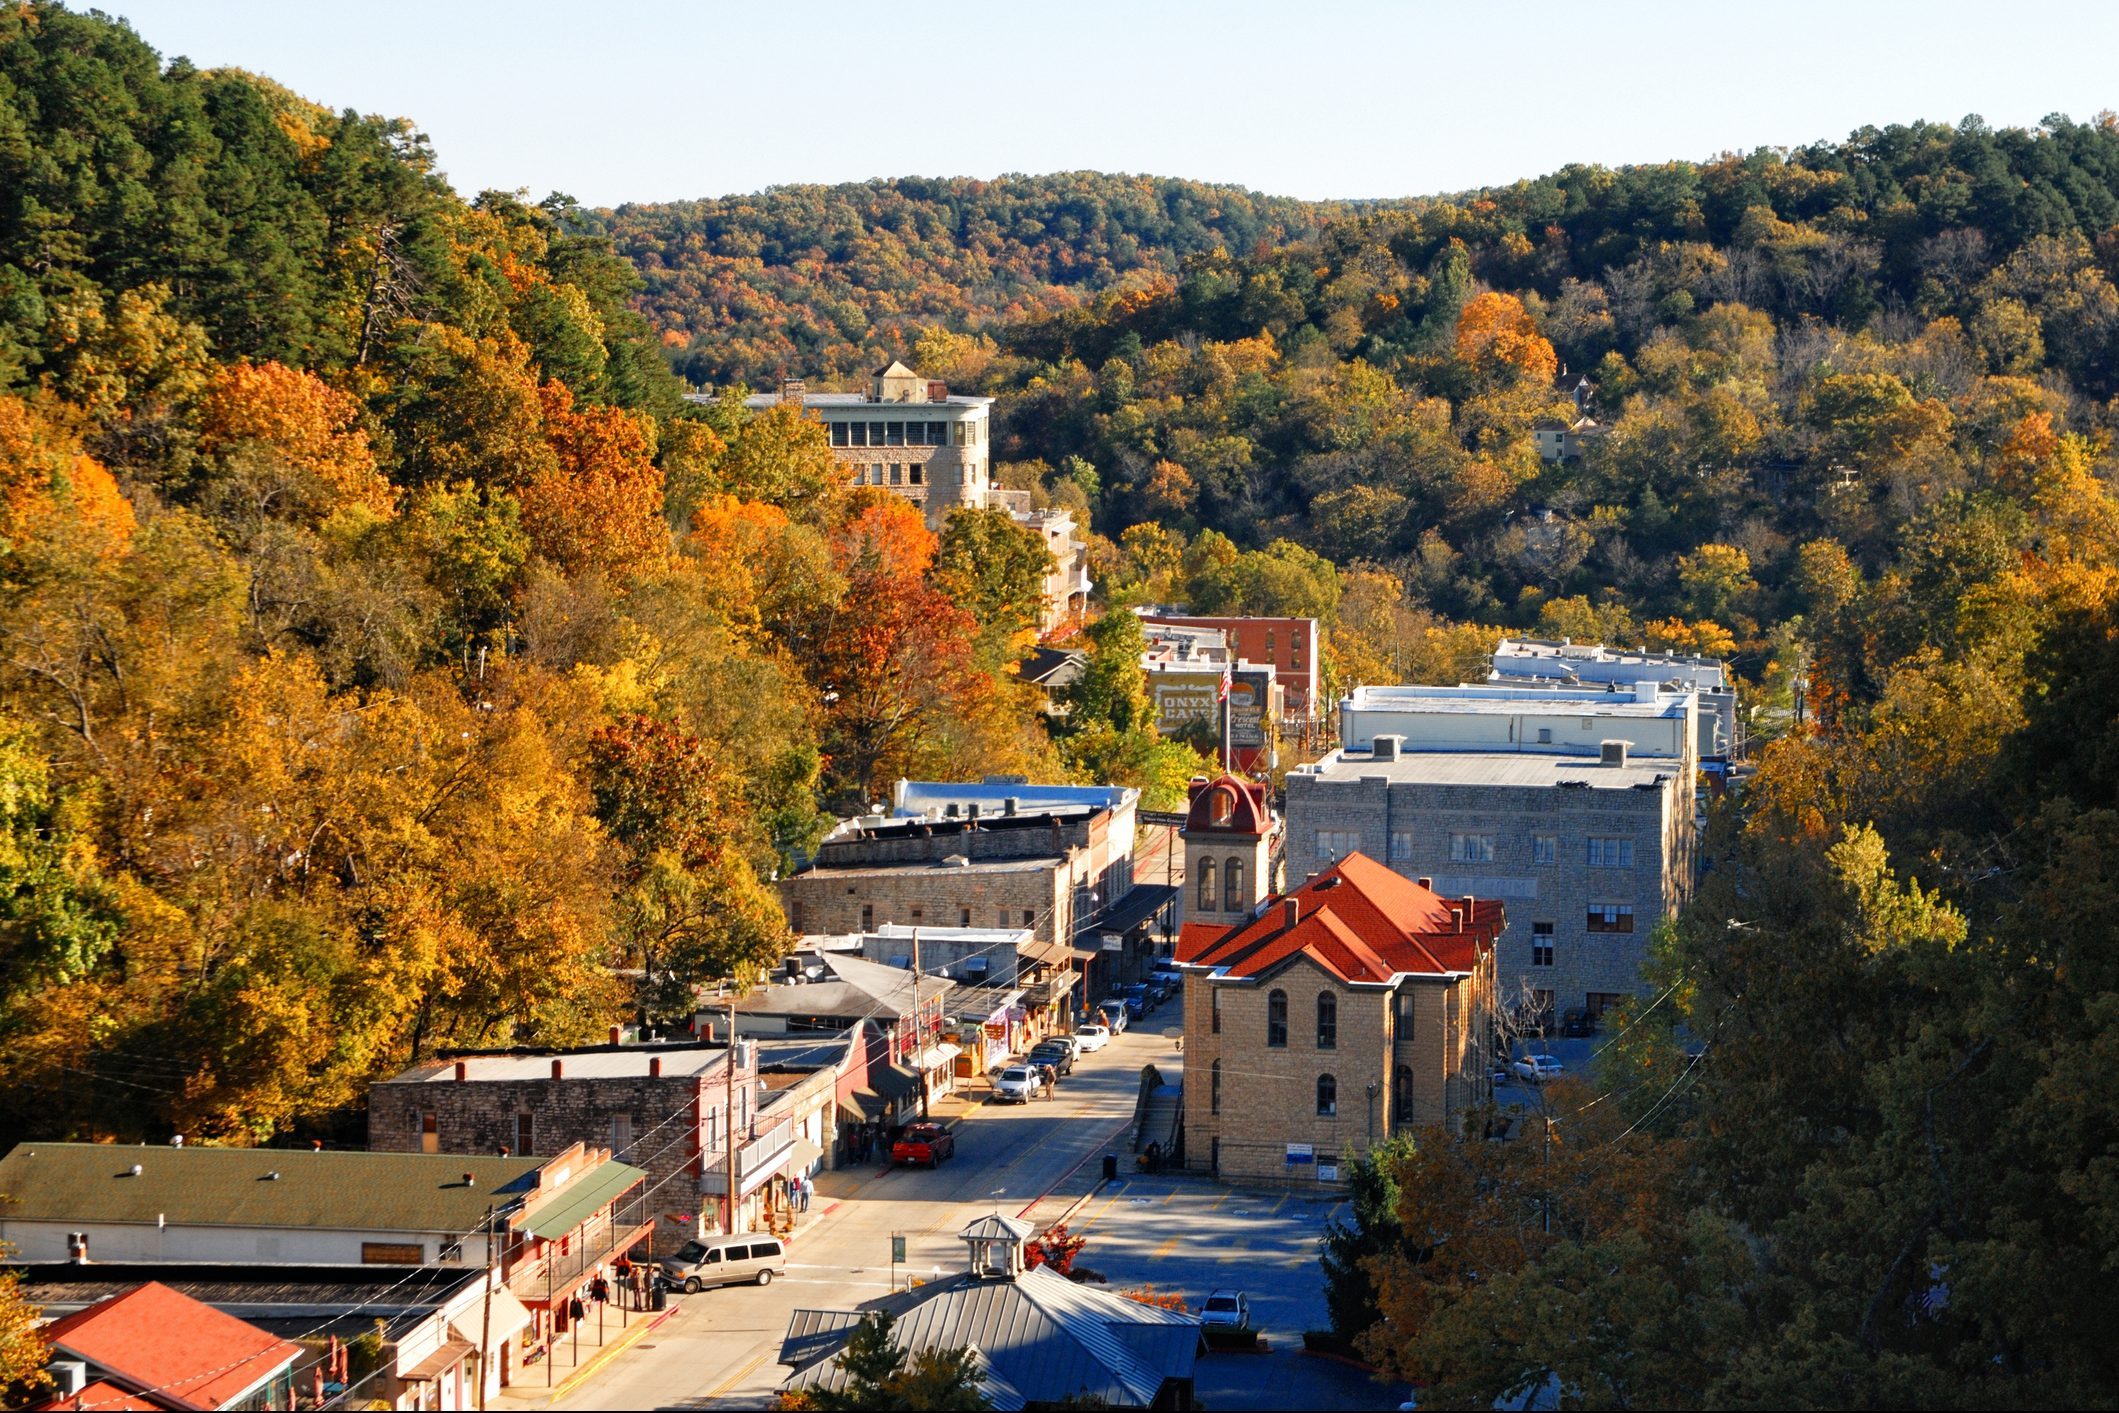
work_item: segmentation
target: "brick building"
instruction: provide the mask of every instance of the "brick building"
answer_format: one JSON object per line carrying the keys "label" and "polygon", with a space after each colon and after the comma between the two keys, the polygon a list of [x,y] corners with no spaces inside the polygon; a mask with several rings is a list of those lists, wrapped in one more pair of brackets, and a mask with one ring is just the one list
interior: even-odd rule
{"label": "brick building", "polygon": [[733,1103],[744,1202],[737,1230],[749,1229],[762,1213],[758,1193],[792,1155],[793,1133],[779,1134],[774,1119],[761,1118],[756,1058],[751,1046],[736,1046],[734,1082],[731,1086],[726,1045],[615,1045],[568,1051],[515,1051],[466,1054],[418,1065],[369,1087],[369,1144],[374,1149],[407,1152],[549,1154],[576,1143],[607,1149],[648,1174],[642,1197],[645,1211],[662,1222],[657,1236],[688,1236],[726,1221],[724,1200],[729,1110]]}
{"label": "brick building", "polygon": [[1201,776],[1190,782],[1188,808],[1182,832],[1186,884],[1180,906],[1183,921],[1229,926],[1250,920],[1263,900],[1281,888],[1282,823],[1272,810],[1268,785],[1225,774],[1211,781]]}
{"label": "brick building", "polygon": [[1495,948],[1506,918],[1498,899],[1446,898],[1356,853],[1288,893],[1269,899],[1258,918],[1235,926],[1193,922],[1182,929],[1176,958],[1185,975],[1184,1153],[1187,1167],[1250,1181],[1337,1182],[1341,1164],[1404,1127],[1445,1124],[1490,1094],[1488,1041],[1495,981]]}
{"label": "brick building", "polygon": [[1284,699],[1287,719],[1291,722],[1307,721],[1319,712],[1319,659],[1322,646],[1316,619],[1306,618],[1185,615],[1166,611],[1143,612],[1143,624],[1214,629],[1224,634],[1231,655],[1250,664],[1268,666],[1273,669]]}
{"label": "brick building", "polygon": [[1623,691],[1493,686],[1360,688],[1342,703],[1342,748],[1286,777],[1289,874],[1301,878],[1357,851],[1448,895],[1506,898],[1509,923],[1498,960],[1505,1007],[1556,1018],[1571,1010],[1596,1015],[1638,989],[1650,934],[1691,892],[1695,854],[1696,698],[1690,690],[1668,691],[1649,681]]}

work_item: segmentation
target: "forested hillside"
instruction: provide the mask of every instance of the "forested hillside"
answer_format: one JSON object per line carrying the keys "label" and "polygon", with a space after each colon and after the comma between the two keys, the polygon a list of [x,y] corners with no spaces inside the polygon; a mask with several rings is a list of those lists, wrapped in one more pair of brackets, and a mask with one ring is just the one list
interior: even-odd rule
{"label": "forested hillside", "polygon": [[[367,1081],[441,1045],[580,1040],[618,1019],[688,1017],[694,985],[773,961],[788,935],[765,881],[822,828],[824,803],[862,800],[894,776],[1067,769],[1010,669],[1035,620],[1042,545],[1002,516],[964,522],[940,544],[903,501],[847,488],[814,424],[686,405],[631,300],[637,281],[600,238],[563,232],[550,211],[490,192],[468,203],[444,187],[410,126],[316,106],[252,75],[164,64],[124,26],[45,3],[0,7],[0,1086],[0,1143],[22,1135],[250,1141],[350,1124]],[[1109,746],[1154,761],[1139,732],[1112,731]]]}
{"label": "forested hillside", "polygon": [[1324,219],[1350,206],[1328,206],[1184,180],[1078,172],[993,180],[902,178],[836,186],[785,186],[750,195],[579,213],[580,228],[605,232],[645,282],[639,304],[653,320],[678,372],[699,384],[770,383],[781,374],[840,382],[907,352],[930,326],[963,332],[1076,305],[1133,272],[1174,273],[1183,257],[1223,248],[1241,252],[1315,234]]}

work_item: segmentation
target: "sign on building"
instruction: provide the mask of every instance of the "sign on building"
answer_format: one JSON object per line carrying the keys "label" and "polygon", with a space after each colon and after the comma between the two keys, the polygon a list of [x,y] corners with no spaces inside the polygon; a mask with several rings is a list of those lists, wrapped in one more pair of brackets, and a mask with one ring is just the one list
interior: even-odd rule
{"label": "sign on building", "polygon": [[1314,1145],[1306,1143],[1288,1143],[1286,1147],[1286,1164],[1291,1165],[1306,1165],[1315,1162]]}

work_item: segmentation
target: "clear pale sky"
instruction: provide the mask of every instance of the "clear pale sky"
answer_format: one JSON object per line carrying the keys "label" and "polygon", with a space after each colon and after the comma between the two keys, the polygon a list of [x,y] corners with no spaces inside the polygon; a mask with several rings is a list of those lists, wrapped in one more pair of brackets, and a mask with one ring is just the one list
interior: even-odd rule
{"label": "clear pale sky", "polygon": [[1454,191],[1540,174],[1571,160],[1621,164],[1843,137],[1859,126],[1980,114],[1993,126],[2029,126],[2055,111],[2083,120],[2119,103],[2119,3],[1787,1],[1772,5],[1670,4],[1198,3],[837,3],[485,0],[103,0],[164,56],[260,71],[329,106],[413,118],[430,136],[457,189],[563,190],[591,205],[723,195],[788,183],[1096,168],[1223,181],[1294,197],[1382,197]]}

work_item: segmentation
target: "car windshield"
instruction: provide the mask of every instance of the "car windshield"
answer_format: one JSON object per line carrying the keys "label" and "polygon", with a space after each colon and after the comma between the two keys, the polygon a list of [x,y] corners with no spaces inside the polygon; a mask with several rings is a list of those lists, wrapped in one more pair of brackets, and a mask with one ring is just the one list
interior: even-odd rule
{"label": "car windshield", "polygon": [[696,1262],[705,1254],[706,1248],[702,1243],[694,1241],[685,1244],[676,1254],[676,1259],[682,1262]]}
{"label": "car windshield", "polygon": [[1206,1305],[1206,1309],[1220,1311],[1237,1309],[1237,1301],[1231,1296],[1214,1296],[1209,1298]]}
{"label": "car windshield", "polygon": [[1004,1072],[1003,1079],[1017,1082],[1029,1080],[1031,1072],[1024,1068],[1013,1068]]}

